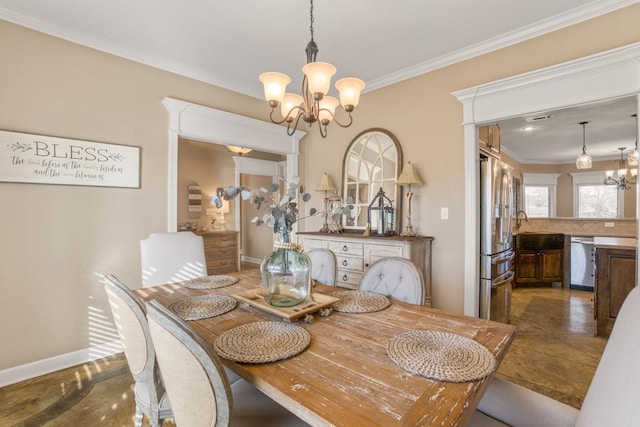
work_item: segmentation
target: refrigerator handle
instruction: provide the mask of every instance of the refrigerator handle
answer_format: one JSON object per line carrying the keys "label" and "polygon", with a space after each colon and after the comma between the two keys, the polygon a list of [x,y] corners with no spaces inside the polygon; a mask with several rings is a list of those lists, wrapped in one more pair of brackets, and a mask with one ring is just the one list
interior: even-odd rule
{"label": "refrigerator handle", "polygon": [[515,274],[513,271],[509,271],[507,274],[505,279],[496,282],[492,282],[491,286],[493,287],[491,288],[495,288],[507,282],[508,282],[512,281],[515,276]]}
{"label": "refrigerator handle", "polygon": [[511,261],[515,259],[515,252],[511,251],[510,250],[507,254],[507,255],[497,258],[492,259],[492,264],[496,265]]}

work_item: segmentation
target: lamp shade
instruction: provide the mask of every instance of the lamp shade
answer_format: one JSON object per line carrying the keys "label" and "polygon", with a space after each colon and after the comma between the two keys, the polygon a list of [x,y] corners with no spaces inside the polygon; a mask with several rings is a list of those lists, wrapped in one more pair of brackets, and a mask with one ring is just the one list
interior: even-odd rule
{"label": "lamp shade", "polygon": [[337,189],[330,176],[325,173],[324,173],[321,179],[321,181],[316,191],[336,191]]}
{"label": "lamp shade", "polygon": [[216,206],[216,212],[226,214],[230,212],[230,208],[229,201],[226,200],[222,200],[222,206],[221,208],[217,208]]}
{"label": "lamp shade", "polygon": [[284,97],[281,104],[281,111],[282,117],[293,120],[298,113],[295,109],[293,112],[292,109],[299,106],[304,102],[302,96],[295,94],[289,93],[285,93]]}
{"label": "lamp shade", "polygon": [[332,77],[336,72],[336,68],[331,64],[323,62],[311,62],[303,66],[303,72],[308,80],[308,90],[313,94],[320,93],[325,96],[329,89]]}
{"label": "lamp shade", "polygon": [[320,109],[318,115],[320,121],[325,125],[329,123],[333,118],[334,113],[336,108],[339,104],[338,99],[330,96],[325,96],[319,103],[319,107]]}
{"label": "lamp shade", "polygon": [[339,91],[340,101],[344,108],[345,107],[350,106],[354,108],[358,105],[359,100],[361,91],[365,88],[365,84],[362,80],[355,78],[345,78],[338,80],[335,84],[336,89]]}
{"label": "lamp shade", "polygon": [[400,175],[396,181],[396,184],[404,185],[407,184],[417,185],[421,185],[424,183],[420,179],[415,168],[415,165],[408,162],[406,166],[403,169]]}
{"label": "lamp shade", "polygon": [[290,77],[282,73],[274,72],[267,72],[259,75],[259,80],[263,83],[266,101],[274,101],[281,102],[284,98],[286,87],[291,81]]}

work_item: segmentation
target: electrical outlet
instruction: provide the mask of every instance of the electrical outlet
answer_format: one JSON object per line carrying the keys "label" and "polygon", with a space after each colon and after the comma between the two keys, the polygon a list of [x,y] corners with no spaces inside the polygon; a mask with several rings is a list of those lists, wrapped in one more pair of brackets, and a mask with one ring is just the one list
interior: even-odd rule
{"label": "electrical outlet", "polygon": [[443,220],[447,220],[449,215],[448,212],[448,208],[446,207],[442,207],[441,210],[441,219]]}
{"label": "electrical outlet", "polygon": [[604,225],[604,227],[609,228],[615,227],[615,223],[611,222],[605,222]]}

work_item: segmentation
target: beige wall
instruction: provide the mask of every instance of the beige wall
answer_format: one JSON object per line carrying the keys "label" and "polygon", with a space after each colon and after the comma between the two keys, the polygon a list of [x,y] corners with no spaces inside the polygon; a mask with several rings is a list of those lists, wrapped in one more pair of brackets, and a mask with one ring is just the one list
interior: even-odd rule
{"label": "beige wall", "polygon": [[[114,337],[102,327],[103,316],[110,318],[99,274],[113,273],[134,288],[140,286],[138,241],[153,232],[166,230],[167,182],[167,114],[160,100],[168,96],[267,121],[269,112],[264,102],[151,68],[0,21],[0,50],[3,54],[3,65],[0,69],[0,129],[142,146],[142,186],[140,190],[0,183],[2,253],[0,313],[0,334],[3,344],[0,356],[0,370],[89,347]],[[435,236],[433,248],[433,304],[438,308],[462,313],[463,303],[464,185],[462,108],[450,92],[635,42],[640,41],[640,5],[633,5],[618,12],[405,81],[364,95],[354,115],[355,124],[345,130],[332,125],[327,140],[322,140],[315,129],[301,142],[301,176],[308,189],[316,188],[324,171],[340,182],[343,152],[353,137],[366,128],[382,127],[396,134],[402,146],[405,160],[415,162],[426,185],[416,188],[412,221],[420,234]],[[321,224],[321,217],[302,222],[302,229],[316,230]],[[440,207],[449,207],[449,220],[440,220]]]}

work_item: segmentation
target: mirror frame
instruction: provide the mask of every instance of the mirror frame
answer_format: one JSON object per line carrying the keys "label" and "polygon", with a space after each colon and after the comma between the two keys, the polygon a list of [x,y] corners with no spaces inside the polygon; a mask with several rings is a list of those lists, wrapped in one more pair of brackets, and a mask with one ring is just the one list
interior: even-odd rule
{"label": "mirror frame", "polygon": [[[354,137],[347,147],[343,158],[342,179],[342,195],[346,205],[347,185],[347,167],[349,156],[354,146],[362,139],[370,133],[375,133],[382,134],[388,138],[394,145],[396,152],[396,157],[395,178],[396,182],[403,165],[403,156],[401,146],[396,136],[388,130],[380,128],[370,128],[361,132]],[[392,201],[394,209],[394,228],[396,235],[400,235],[402,218],[402,187],[396,183],[395,188],[395,194],[393,198],[387,195]],[[367,226],[363,227],[345,227],[345,232],[363,232]],[[371,203],[370,199],[367,204]]]}

